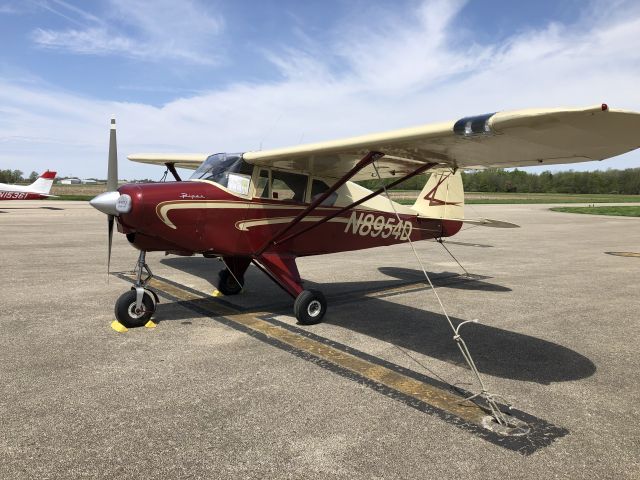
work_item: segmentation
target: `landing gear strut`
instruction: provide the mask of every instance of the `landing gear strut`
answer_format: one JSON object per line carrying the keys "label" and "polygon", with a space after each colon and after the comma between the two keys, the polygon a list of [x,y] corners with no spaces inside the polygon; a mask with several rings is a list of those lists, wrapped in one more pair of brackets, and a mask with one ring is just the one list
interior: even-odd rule
{"label": "landing gear strut", "polygon": [[[146,251],[140,251],[139,257],[134,271],[138,277],[133,287],[118,298],[115,305],[115,315],[117,320],[123,325],[128,328],[132,328],[144,326],[149,320],[155,311],[159,300],[156,294],[146,286],[153,276],[153,275],[145,260],[146,255]],[[146,275],[143,279],[143,271]]]}
{"label": "landing gear strut", "polygon": [[[354,167],[339,179],[329,188],[316,198],[302,211],[269,239],[255,252],[254,263],[282,288],[295,299],[294,308],[294,313],[299,323],[305,325],[313,325],[321,322],[327,309],[327,303],[323,294],[319,291],[303,289],[301,279],[295,261],[295,255],[291,252],[283,254],[281,245],[303,234],[342,213],[381,193],[383,190],[377,191],[316,221],[312,225],[290,233],[293,228],[306,218],[331,195],[363,169],[385,155],[377,151],[370,151],[358,161]],[[430,163],[424,165],[393,183],[397,184],[435,165]]]}
{"label": "landing gear strut", "polygon": [[321,322],[327,310],[327,302],[323,293],[317,290],[305,290],[296,265],[294,256],[288,255],[284,255],[268,252],[254,260],[254,264],[294,299],[294,314],[299,324],[304,325],[314,325]]}

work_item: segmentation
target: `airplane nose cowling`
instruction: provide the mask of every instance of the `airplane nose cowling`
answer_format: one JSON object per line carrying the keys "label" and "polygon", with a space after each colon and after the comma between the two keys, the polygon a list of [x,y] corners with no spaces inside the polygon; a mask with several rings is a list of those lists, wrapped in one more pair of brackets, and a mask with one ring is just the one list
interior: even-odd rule
{"label": "airplane nose cowling", "polygon": [[123,213],[128,213],[131,209],[131,197],[126,194],[121,194],[117,190],[100,194],[89,201],[91,206],[108,215],[118,216]]}

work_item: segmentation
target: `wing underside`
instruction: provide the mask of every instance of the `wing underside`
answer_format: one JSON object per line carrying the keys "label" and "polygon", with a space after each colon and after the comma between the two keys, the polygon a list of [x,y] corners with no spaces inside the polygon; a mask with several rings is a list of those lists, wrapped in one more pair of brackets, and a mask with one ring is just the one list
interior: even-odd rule
{"label": "wing underside", "polygon": [[200,153],[173,154],[161,153],[140,153],[129,155],[127,158],[132,161],[140,163],[159,165],[173,164],[175,167],[195,170],[205,161],[208,155]]}
{"label": "wing underside", "polygon": [[[424,163],[435,162],[448,167],[465,169],[518,167],[582,162],[609,158],[640,147],[640,113],[611,110],[604,104],[593,107],[576,109],[519,110],[464,118],[454,122],[448,122],[328,142],[304,145],[288,148],[244,153],[244,159],[249,163],[296,171],[305,171],[319,176],[340,177],[352,168],[367,152],[378,151],[385,154],[378,167],[382,177],[391,177],[411,172]],[[367,167],[353,179],[359,180],[377,177],[373,167]]]}

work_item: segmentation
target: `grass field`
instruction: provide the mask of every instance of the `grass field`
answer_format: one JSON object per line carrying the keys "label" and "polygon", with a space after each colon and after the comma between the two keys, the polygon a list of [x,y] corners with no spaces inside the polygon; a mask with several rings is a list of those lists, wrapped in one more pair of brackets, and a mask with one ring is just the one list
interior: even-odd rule
{"label": "grass field", "polygon": [[640,217],[640,206],[594,206],[592,207],[556,207],[550,209],[553,211],[568,213],[590,214],[597,215],[629,216],[632,217]]}
{"label": "grass field", "polygon": [[59,196],[58,200],[74,200],[87,201],[100,193],[106,191],[106,184],[88,185],[67,185],[53,184],[50,194]]}
{"label": "grass field", "polygon": [[[470,204],[535,204],[560,203],[640,203],[640,195],[589,194],[534,193],[500,193],[478,192],[465,192],[465,203]],[[399,203],[406,205],[411,205],[415,202],[418,192],[411,192],[406,191],[391,193],[391,198]]]}
{"label": "grass field", "polygon": [[[465,203],[472,204],[514,204],[537,203],[621,203],[640,202],[640,195],[588,194],[531,193],[500,193],[478,192],[465,192]],[[57,184],[52,187],[51,194],[59,196],[61,200],[89,200],[98,194],[106,191],[106,185],[102,184],[94,185],[61,185]],[[393,200],[401,204],[412,205],[415,201],[419,192],[410,190],[392,190],[389,194]]]}

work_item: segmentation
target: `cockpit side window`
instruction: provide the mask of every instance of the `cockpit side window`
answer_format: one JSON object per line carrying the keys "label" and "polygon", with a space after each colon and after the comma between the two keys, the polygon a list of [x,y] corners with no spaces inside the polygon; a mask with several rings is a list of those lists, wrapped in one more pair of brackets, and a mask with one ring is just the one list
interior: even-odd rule
{"label": "cockpit side window", "polygon": [[260,169],[256,184],[256,196],[262,198],[270,198],[269,183],[269,170]]}
{"label": "cockpit side window", "polygon": [[[208,180],[216,183],[224,187],[229,187],[229,174],[239,174],[237,175],[231,175],[235,185],[239,183],[237,180],[241,180],[243,176],[250,178],[253,170],[253,166],[245,162],[240,154],[230,154],[220,153],[209,156],[205,162],[191,175],[190,180],[199,179]],[[234,188],[234,191],[238,189]]]}

